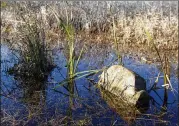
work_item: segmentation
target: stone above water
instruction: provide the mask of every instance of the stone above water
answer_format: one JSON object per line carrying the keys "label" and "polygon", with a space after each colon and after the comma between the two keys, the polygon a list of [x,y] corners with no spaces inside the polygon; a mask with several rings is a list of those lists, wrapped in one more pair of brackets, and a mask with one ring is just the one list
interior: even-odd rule
{"label": "stone above water", "polygon": [[101,87],[113,94],[119,97],[125,99],[123,100],[127,102],[136,105],[140,103],[140,104],[144,101],[149,101],[149,96],[145,90],[146,90],[146,83],[144,79],[137,74],[130,70],[120,65],[114,65],[112,66],[106,70],[105,69],[101,75],[100,74],[100,79],[98,83],[100,87]]}

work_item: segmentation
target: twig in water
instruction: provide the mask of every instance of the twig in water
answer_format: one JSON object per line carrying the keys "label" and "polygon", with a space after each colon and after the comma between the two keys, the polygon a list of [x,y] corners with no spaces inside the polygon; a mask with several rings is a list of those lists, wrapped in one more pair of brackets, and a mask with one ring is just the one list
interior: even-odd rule
{"label": "twig in water", "polygon": [[156,86],[157,85],[160,74],[160,72],[159,72],[157,77],[153,85],[148,91],[148,93],[152,92],[150,91],[153,90],[154,86],[155,88]]}

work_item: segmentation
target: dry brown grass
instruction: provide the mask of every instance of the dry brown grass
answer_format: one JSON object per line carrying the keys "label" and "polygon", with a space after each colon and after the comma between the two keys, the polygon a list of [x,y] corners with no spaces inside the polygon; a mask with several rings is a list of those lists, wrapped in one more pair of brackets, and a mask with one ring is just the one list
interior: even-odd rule
{"label": "dry brown grass", "polygon": [[[59,12],[59,16],[65,21],[73,24],[76,29],[75,35],[76,41],[79,41],[81,43],[85,43],[90,46],[94,46],[98,44],[102,47],[110,46],[114,49],[113,27],[112,19],[115,18],[116,32],[116,37],[118,44],[120,53],[133,53],[138,54],[139,58],[143,56],[151,60],[158,60],[156,53],[151,44],[144,30],[145,29],[150,33],[158,50],[162,53],[167,52],[175,63],[177,63],[178,59],[178,18],[176,14],[170,12],[171,10],[167,10],[168,15],[164,15],[161,11],[157,11],[156,7],[153,5],[150,9],[146,11],[136,12],[131,16],[127,16],[124,11],[120,11],[120,13],[108,13],[107,9],[104,5],[104,9],[100,11],[106,11],[106,14],[100,15],[103,16],[103,20],[87,20],[88,18],[95,17],[97,12],[95,13],[88,14],[88,10],[82,7],[86,3],[81,3],[81,8],[71,4],[59,4],[51,3],[49,4],[41,5],[37,6],[37,10],[35,12],[37,16],[41,17],[43,18],[38,20],[43,23],[45,31],[46,41],[51,48],[55,47],[65,42],[65,35],[62,29],[57,25],[57,21],[52,12],[52,10]],[[23,8],[24,17],[28,18],[28,13],[34,13],[34,10],[25,3],[21,2],[2,11],[2,38],[4,42],[9,41],[13,43],[18,42],[19,39],[22,39],[21,34],[18,30],[19,26],[23,25],[24,22],[17,17],[19,17],[18,12],[17,5]],[[129,9],[128,12],[134,12]],[[165,9],[158,8],[163,11]],[[113,5],[112,8],[116,8]],[[92,9],[94,6],[92,4]],[[171,7],[171,9],[176,9]]]}

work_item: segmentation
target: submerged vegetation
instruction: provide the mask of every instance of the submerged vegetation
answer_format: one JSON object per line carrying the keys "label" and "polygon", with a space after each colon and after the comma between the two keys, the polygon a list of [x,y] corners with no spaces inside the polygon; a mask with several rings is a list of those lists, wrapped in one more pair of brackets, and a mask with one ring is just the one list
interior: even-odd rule
{"label": "submerged vegetation", "polygon": [[[19,104],[24,104],[28,107],[20,111],[15,115],[7,114],[5,107],[1,109],[2,113],[2,124],[7,125],[88,125],[104,124],[108,122],[109,125],[121,125],[120,121],[126,121],[122,125],[144,125],[150,120],[153,126],[158,123],[162,125],[166,122],[171,123],[169,118],[174,112],[170,115],[167,110],[170,100],[175,104],[177,92],[174,87],[172,78],[176,77],[175,71],[178,72],[176,65],[178,60],[178,3],[173,1],[104,1],[78,1],[24,2],[14,2],[1,2],[2,31],[1,38],[2,44],[8,45],[8,47],[17,59],[16,63],[12,62],[13,66],[8,64],[5,72],[13,76],[9,78],[2,74],[3,84],[2,92],[3,100],[9,98],[15,100]],[[152,75],[145,77],[145,72],[143,76],[147,81],[152,76],[152,81],[147,83],[148,92],[151,102],[140,108],[123,103],[123,99],[120,99],[99,87],[97,81],[100,73],[110,66],[116,64],[126,66],[126,62],[125,57],[135,57],[132,61],[138,64],[156,66],[158,77],[150,68]],[[112,112],[113,116],[101,122],[97,118],[102,119],[106,115],[111,115]],[[156,100],[151,93],[155,93]],[[64,57],[57,55],[63,53]],[[65,66],[63,63],[61,60],[65,60]],[[16,88],[12,86],[14,81]],[[5,62],[1,60],[1,65]],[[155,106],[155,111],[151,106]],[[58,60],[54,59],[56,55]],[[20,112],[25,114],[21,116]],[[38,107],[42,107],[39,111]],[[42,122],[44,118],[46,122]],[[141,67],[136,65],[135,67]],[[8,90],[12,88],[12,91]]]}

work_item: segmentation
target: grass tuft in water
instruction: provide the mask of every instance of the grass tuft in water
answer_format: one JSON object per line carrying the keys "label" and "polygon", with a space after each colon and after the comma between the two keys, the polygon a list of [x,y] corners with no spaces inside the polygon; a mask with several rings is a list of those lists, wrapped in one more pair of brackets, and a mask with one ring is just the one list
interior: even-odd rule
{"label": "grass tuft in water", "polygon": [[[162,59],[160,54],[159,51],[159,50],[156,46],[152,37],[149,32],[150,31],[148,31],[144,28],[146,34],[149,39],[149,41],[152,45],[152,48],[153,46],[155,50],[160,61],[163,74],[164,74],[163,78],[164,80],[164,84],[162,85],[164,88],[164,95],[162,107],[162,112],[166,112],[168,103],[168,90],[170,86],[171,90],[171,92],[172,90],[174,94],[174,90],[170,82],[170,67],[169,60],[167,56],[167,52],[164,53],[164,58]],[[156,88],[157,83],[154,83],[154,84]],[[174,95],[175,97],[175,94]]]}
{"label": "grass tuft in water", "polygon": [[[40,17],[40,21],[39,22],[39,17],[37,17],[36,13],[34,14],[28,14],[29,18],[26,17],[24,17],[28,15],[24,15],[20,10],[18,16],[20,17],[19,18],[23,20],[24,23],[18,27],[18,32],[22,33],[20,38],[16,44],[19,48],[19,55],[20,59],[19,63],[14,66],[10,71],[10,73],[20,74],[20,75],[28,77],[34,77],[37,79],[43,79],[45,75],[46,74],[53,69],[54,66],[51,58],[48,54],[47,52],[48,48],[45,41],[45,32],[43,27],[43,23]],[[21,10],[26,9],[25,7],[21,7],[20,5],[16,7]]]}

